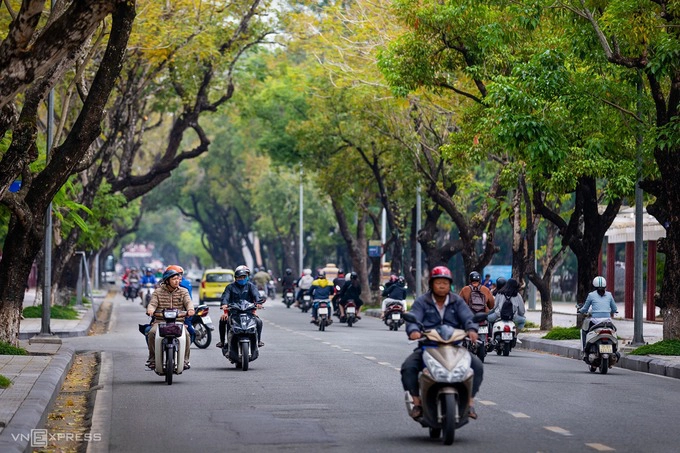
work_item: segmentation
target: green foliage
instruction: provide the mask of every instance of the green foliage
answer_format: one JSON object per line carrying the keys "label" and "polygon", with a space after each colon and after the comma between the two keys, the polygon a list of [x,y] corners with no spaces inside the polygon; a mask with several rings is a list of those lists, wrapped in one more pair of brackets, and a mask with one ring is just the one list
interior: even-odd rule
{"label": "green foliage", "polygon": [[[58,305],[53,305],[50,310],[50,314],[51,318],[56,319],[61,319],[74,320],[79,319],[79,315],[76,310],[69,306],[66,307]],[[23,313],[24,318],[42,318],[42,306],[32,306],[24,308]]]}
{"label": "green foliage", "polygon": [[12,383],[11,380],[6,377],[2,375],[0,375],[0,389],[5,389],[11,386]]}
{"label": "green foliage", "polygon": [[555,327],[552,329],[544,336],[541,338],[552,340],[571,340],[580,339],[580,327],[575,326],[566,328],[564,327]]}
{"label": "green foliage", "polygon": [[0,355],[27,355],[28,353],[24,348],[16,347],[8,343],[4,342],[0,342]]}
{"label": "green foliage", "polygon": [[664,340],[659,342],[641,346],[630,352],[631,355],[659,355],[680,356],[680,340],[676,339],[671,340]]}

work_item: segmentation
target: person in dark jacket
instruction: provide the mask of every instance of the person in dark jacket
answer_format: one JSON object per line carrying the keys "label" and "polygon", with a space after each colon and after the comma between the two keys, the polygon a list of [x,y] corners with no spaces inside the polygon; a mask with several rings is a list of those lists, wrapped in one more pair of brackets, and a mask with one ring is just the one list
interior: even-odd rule
{"label": "person in dark jacket", "polygon": [[[222,348],[225,343],[226,329],[228,326],[228,314],[226,311],[230,303],[237,303],[241,300],[246,300],[256,304],[257,309],[261,309],[264,302],[260,297],[257,285],[249,281],[250,269],[244,265],[240,265],[234,271],[235,282],[227,286],[224,291],[221,298],[221,309],[225,312],[220,316],[219,329],[220,341],[215,347]],[[255,316],[257,325],[258,343],[258,347],[263,347],[262,336],[262,327],[263,323],[259,317]]]}
{"label": "person in dark jacket", "polygon": [[294,292],[296,282],[296,278],[294,277],[290,268],[287,268],[284,275],[281,280],[282,294],[283,298],[287,292]]}
{"label": "person in dark jacket", "polygon": [[388,304],[399,303],[405,311],[406,308],[404,300],[405,300],[407,293],[405,286],[406,282],[403,276],[399,276],[395,282],[392,285],[386,286],[382,293],[383,298],[381,312],[381,319],[384,318],[384,314]]}
{"label": "person in dark jacket", "polygon": [[349,279],[346,278],[346,282],[342,287],[338,296],[340,315],[341,322],[345,322],[343,320],[345,316],[345,307],[347,302],[351,300],[355,302],[357,310],[356,317],[361,320],[360,311],[363,302],[360,298],[361,290],[361,285],[358,278],[358,274],[354,272],[348,273]]}
{"label": "person in dark jacket", "polygon": [[[423,326],[425,330],[445,324],[457,329],[467,330],[470,341],[476,342],[478,338],[478,326],[473,319],[473,313],[463,299],[451,291],[452,277],[451,272],[446,266],[436,266],[430,273],[429,285],[430,290],[416,299],[410,311]],[[418,376],[423,367],[422,351],[420,344],[402,365],[401,370],[403,388],[411,394],[414,406],[410,415],[415,419],[422,417],[422,405],[419,393]],[[483,364],[479,358],[471,354],[471,367],[474,372],[473,385],[468,417],[476,419],[477,415],[473,406],[473,399],[480,387],[483,379]],[[406,323],[406,331],[410,340],[418,340],[422,335],[417,324],[413,323]]]}

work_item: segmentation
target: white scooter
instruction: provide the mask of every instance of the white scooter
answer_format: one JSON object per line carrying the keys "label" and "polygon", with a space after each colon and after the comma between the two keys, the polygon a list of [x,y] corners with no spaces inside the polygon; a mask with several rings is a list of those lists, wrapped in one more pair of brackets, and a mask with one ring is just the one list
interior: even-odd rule
{"label": "white scooter", "polygon": [[184,367],[184,361],[186,346],[186,330],[183,323],[176,320],[180,316],[186,316],[186,312],[181,312],[176,309],[163,309],[162,314],[163,322],[158,324],[157,334],[155,337],[155,370],[158,375],[164,375],[167,384],[171,386],[174,374],[182,374]]}
{"label": "white scooter", "polygon": [[593,318],[588,315],[583,322],[581,332],[581,340],[583,345],[583,339],[584,331],[587,331],[585,341],[585,349],[583,355],[583,361],[590,366],[590,372],[594,372],[599,368],[601,374],[606,374],[609,368],[618,362],[620,355],[618,351],[618,341],[616,333],[616,328],[610,318]]}
{"label": "white scooter", "polygon": [[517,329],[513,320],[498,320],[493,322],[493,335],[494,345],[497,355],[509,356],[511,350],[516,346],[517,334]]}

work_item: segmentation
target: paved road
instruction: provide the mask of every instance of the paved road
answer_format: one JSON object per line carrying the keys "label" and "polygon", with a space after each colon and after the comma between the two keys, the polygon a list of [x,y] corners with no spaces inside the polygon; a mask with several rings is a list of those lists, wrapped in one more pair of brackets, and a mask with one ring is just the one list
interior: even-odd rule
{"label": "paved road", "polygon": [[[136,330],[138,322],[145,322],[140,306],[117,299],[116,318],[109,335],[77,338],[64,340],[78,349],[104,350],[112,367],[113,392],[109,407],[102,411],[110,417],[110,442],[102,442],[100,451],[126,452],[131,451],[271,451],[410,451],[440,446],[427,438],[427,431],[410,420],[405,411],[398,367],[414,346],[409,344],[403,331],[390,333],[379,320],[366,317],[353,329],[336,323],[325,332],[318,332],[297,309],[287,309],[277,300],[260,314],[265,321],[264,347],[260,358],[244,373],[228,363],[214,346],[202,351],[192,347],[192,369],[177,378],[172,386],[165,385],[161,378],[143,368],[146,352],[142,336]],[[680,435],[669,429],[668,416],[676,413],[680,403],[679,380],[614,368],[607,375],[591,374],[580,361],[516,349],[509,357],[489,356],[485,367],[485,380],[477,400],[479,419],[458,430],[454,447],[468,451],[543,452],[606,451],[631,452],[673,450],[680,441]]]}

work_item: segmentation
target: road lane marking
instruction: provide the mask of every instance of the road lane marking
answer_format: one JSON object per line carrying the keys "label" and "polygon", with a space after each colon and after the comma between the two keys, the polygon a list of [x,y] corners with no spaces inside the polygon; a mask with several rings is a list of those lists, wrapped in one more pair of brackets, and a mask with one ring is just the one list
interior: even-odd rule
{"label": "road lane marking", "polygon": [[343,348],[342,351],[347,352],[352,352],[351,349],[349,349]]}
{"label": "road lane marking", "polygon": [[572,435],[569,431],[559,427],[553,426],[545,426],[544,428],[550,431],[566,436],[572,436]]}
{"label": "road lane marking", "polygon": [[393,366],[388,362],[378,362],[378,364],[386,366]]}
{"label": "road lane marking", "polygon": [[599,443],[586,443],[585,445],[598,451],[615,451],[615,449]]}
{"label": "road lane marking", "polygon": [[484,400],[478,400],[479,403],[486,406],[495,406],[496,404],[495,402]]}
{"label": "road lane marking", "polygon": [[378,360],[374,357],[370,356],[365,356],[363,357],[369,360]]}
{"label": "road lane marking", "polygon": [[513,417],[518,418],[531,418],[528,415],[520,412],[516,412],[508,411]]}
{"label": "road lane marking", "polygon": [[395,367],[393,368],[397,371],[401,371],[401,368],[397,367]]}
{"label": "road lane marking", "polygon": [[335,348],[342,349],[342,347],[338,345],[331,345],[332,348]]}
{"label": "road lane marking", "polygon": [[330,345],[332,344],[329,342],[324,341],[323,344]]}

